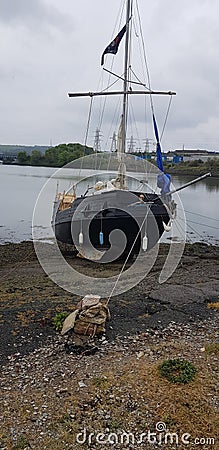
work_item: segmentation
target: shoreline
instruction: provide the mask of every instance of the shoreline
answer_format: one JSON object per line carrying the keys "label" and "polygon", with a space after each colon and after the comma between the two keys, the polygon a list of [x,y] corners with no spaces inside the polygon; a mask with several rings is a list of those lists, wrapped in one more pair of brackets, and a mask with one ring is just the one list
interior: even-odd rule
{"label": "shoreline", "polygon": [[[165,167],[165,172],[169,173],[169,174],[174,176],[191,177],[197,177],[201,176],[210,171],[211,172],[211,178],[216,178],[216,180],[219,176],[219,172],[214,170],[210,170],[204,169],[201,166],[199,171],[196,167],[185,167],[181,168],[173,167]],[[45,168],[57,170],[59,169],[66,168],[68,169],[68,167],[55,165],[51,166],[47,165],[27,164],[16,163],[6,164],[1,164],[7,166],[29,167]]]}
{"label": "shoreline", "polygon": [[[110,303],[111,319],[107,327],[107,338],[111,340],[121,335],[143,332],[145,328],[153,329],[166,327],[171,322],[184,324],[214,317],[218,313],[206,307],[208,303],[217,302],[219,293],[219,247],[200,243],[186,244],[184,253],[178,268],[167,282],[161,285],[157,281],[168,250],[169,244],[161,244],[157,261],[148,276],[138,285],[127,292],[112,298]],[[58,312],[67,311],[71,312],[78,301],[79,297],[61,289],[53,283],[43,271],[36,257],[33,244],[30,240],[15,244],[11,243],[0,246],[1,306],[1,318],[0,325],[3,338],[0,344],[0,359],[5,362],[17,347],[21,354],[29,353],[43,344],[48,336],[55,336],[55,332],[52,326],[52,319]],[[98,276],[100,269],[100,265],[77,258],[67,249],[63,254],[69,264],[73,263],[76,269],[91,276]],[[117,274],[121,263],[113,263],[107,266],[101,265],[101,276],[109,276]]]}

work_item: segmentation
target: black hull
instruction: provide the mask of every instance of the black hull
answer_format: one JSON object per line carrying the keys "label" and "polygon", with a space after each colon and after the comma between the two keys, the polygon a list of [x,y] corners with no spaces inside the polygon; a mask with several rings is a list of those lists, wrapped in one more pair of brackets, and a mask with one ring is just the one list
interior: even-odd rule
{"label": "black hull", "polygon": [[[86,205],[83,210],[83,214],[74,219],[73,216],[79,204],[84,199],[92,208],[96,207],[99,202],[100,197],[91,199],[88,197],[75,200],[70,208],[57,212],[54,225],[56,239],[61,242],[76,246],[80,251],[79,239],[79,235],[82,230],[83,233],[83,249],[89,248],[89,240],[95,249],[100,250],[105,250],[110,249],[111,245],[109,238],[111,233],[117,229],[121,230],[125,234],[127,241],[123,251],[123,255],[132,254],[138,254],[142,245],[143,236],[147,235],[147,250],[151,249],[158,241],[164,232],[164,228],[163,223],[167,224],[170,218],[166,208],[160,198],[154,194],[145,194],[145,201],[142,205],[139,201],[137,194],[135,192],[137,203],[131,208],[134,213],[134,217],[123,210],[112,208],[105,208],[102,212],[95,215],[92,220],[90,219],[89,208],[86,214]],[[103,242],[101,246],[100,242],[100,234],[101,230],[103,234]],[[110,197],[110,193],[105,193],[104,199]],[[142,231],[138,231],[142,226]],[[117,241],[119,246],[121,242]]]}

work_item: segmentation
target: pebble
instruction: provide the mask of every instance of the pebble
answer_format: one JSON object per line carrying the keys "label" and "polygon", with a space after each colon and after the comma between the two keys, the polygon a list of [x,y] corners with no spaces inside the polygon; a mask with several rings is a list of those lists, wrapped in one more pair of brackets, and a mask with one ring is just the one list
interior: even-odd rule
{"label": "pebble", "polygon": [[[117,374],[118,380],[123,374],[123,361],[132,356],[135,363],[141,365],[144,360],[154,363],[168,354],[190,359],[191,353],[195,363],[199,360],[201,365],[204,358],[200,360],[200,353],[204,354],[207,344],[218,339],[219,335],[218,318],[184,325],[173,322],[164,328],[160,327],[159,330],[147,329],[143,332],[133,336],[129,333],[125,336],[119,336],[113,342],[105,338],[98,341],[99,351],[93,356],[70,355],[65,353],[63,337],[48,338],[47,344],[28,355],[23,357],[18,354],[10,356],[7,364],[2,368],[0,386],[2,393],[2,400],[6,411],[10,411],[10,421],[15,424],[11,429],[11,435],[15,441],[23,428],[22,418],[13,411],[12,394],[18,391],[21,404],[25,405],[26,423],[26,432],[36,438],[36,442],[31,442],[32,448],[43,448],[42,443],[44,438],[50,436],[54,439],[55,433],[51,425],[54,421],[54,415],[58,416],[58,412],[50,406],[55,402],[69,399],[69,410],[65,417],[61,418],[66,424],[67,430],[71,430],[72,423],[82,421],[83,430],[83,417],[92,417],[92,411],[96,410],[105,427],[110,430],[109,425],[113,417],[111,409],[115,403],[124,405],[124,410],[128,411],[131,422],[134,415],[136,420],[139,407],[140,395],[137,402],[131,395],[134,387],[130,384],[130,397],[126,393],[127,386],[121,386],[119,391],[112,392],[109,387],[108,374],[100,372],[100,356],[108,361],[108,365],[117,363],[118,369]],[[76,411],[71,406],[70,398],[77,392],[84,400]],[[103,387],[103,393],[106,385],[108,402],[107,407],[102,394],[95,393],[95,381]],[[218,362],[216,355],[206,362],[210,370],[217,372]],[[215,408],[219,406],[215,390],[215,395],[208,394],[210,404]],[[153,419],[152,413],[145,408],[145,421],[150,423]],[[139,393],[141,388],[136,377],[135,391]],[[136,367],[130,366],[130,374],[135,373]],[[75,392],[71,390],[71,386],[76,386]],[[178,346],[182,344],[187,344],[182,346],[183,350]],[[163,407],[157,404],[158,409]]]}

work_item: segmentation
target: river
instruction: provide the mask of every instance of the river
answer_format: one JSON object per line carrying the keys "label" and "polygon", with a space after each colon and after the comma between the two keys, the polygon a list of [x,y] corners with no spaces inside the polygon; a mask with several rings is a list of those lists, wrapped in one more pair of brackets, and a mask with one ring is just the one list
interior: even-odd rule
{"label": "river", "polygon": [[[0,202],[0,243],[13,242],[18,242],[32,239],[32,217],[36,201],[41,190],[45,184],[56,171],[57,169],[52,168],[8,165],[0,165],[0,187],[1,191]],[[208,178],[196,184],[188,187],[179,193],[187,219],[187,239],[192,242],[198,241],[219,245],[219,210],[218,205],[219,183],[219,179],[215,178]],[[46,191],[45,208],[51,215],[53,202],[55,196],[57,180],[53,179],[49,184]],[[176,188],[188,182],[193,177],[173,176],[172,180]],[[68,188],[70,182],[68,169],[66,169],[66,176],[62,177],[60,189]]]}

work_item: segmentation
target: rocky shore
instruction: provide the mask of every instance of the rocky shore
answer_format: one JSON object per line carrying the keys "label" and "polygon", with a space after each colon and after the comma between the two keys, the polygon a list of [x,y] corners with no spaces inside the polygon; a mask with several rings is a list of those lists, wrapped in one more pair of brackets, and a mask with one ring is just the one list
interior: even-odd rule
{"label": "rocky shore", "polygon": [[[218,439],[219,420],[218,409],[218,351],[219,273],[219,248],[202,244],[187,245],[179,267],[165,285],[159,285],[158,276],[167,252],[167,246],[161,246],[158,259],[150,274],[138,286],[119,296],[112,298],[110,304],[111,319],[107,324],[106,335],[91,344],[94,352],[75,354],[68,345],[67,339],[58,335],[51,322],[57,312],[73,310],[79,298],[59,288],[45,275],[38,262],[31,241],[17,244],[0,245],[1,299],[0,326],[1,330],[0,355],[2,366],[0,386],[2,393],[0,418],[2,424],[0,434],[0,449],[32,448],[37,449],[88,449],[88,441],[82,444],[76,440],[77,434],[83,429],[102,432],[107,436],[112,432],[121,434],[122,430],[131,431],[136,434],[147,430],[156,431],[156,424],[161,421],[172,432],[192,434],[190,448],[216,449],[218,445],[207,440],[211,438]],[[185,386],[175,386],[161,377],[158,369],[161,362],[168,358],[182,358],[190,361],[198,368],[195,381]],[[64,255],[70,264],[73,259],[79,270],[92,274],[97,274],[99,266],[76,258],[69,251]],[[143,447],[132,442],[126,445],[107,443],[99,445],[93,437],[93,448],[152,448],[148,441]],[[106,269],[110,275],[118,271],[119,263],[115,263]],[[172,444],[163,448],[183,450],[187,446]],[[194,444],[195,437],[207,439],[200,447]],[[153,448],[162,447],[156,443]]]}

